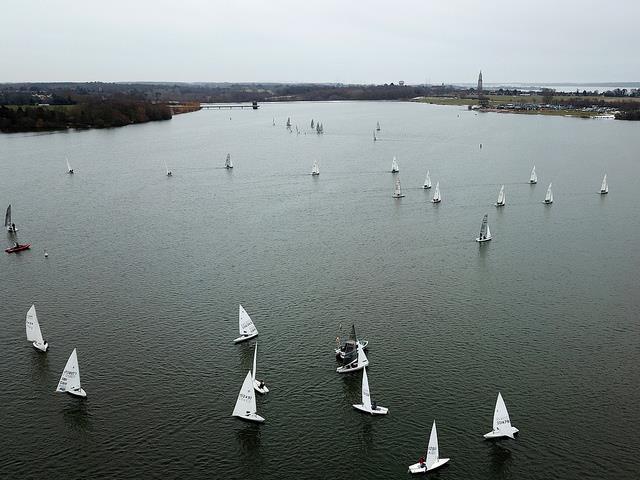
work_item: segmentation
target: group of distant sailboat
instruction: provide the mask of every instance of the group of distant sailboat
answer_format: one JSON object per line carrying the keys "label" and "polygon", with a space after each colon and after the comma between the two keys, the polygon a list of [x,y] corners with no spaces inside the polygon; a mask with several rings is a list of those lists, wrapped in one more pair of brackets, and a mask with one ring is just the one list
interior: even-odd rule
{"label": "group of distant sailboat", "polygon": [[[56,389],[56,392],[68,393],[74,396],[85,398],[87,395],[81,386],[80,374],[77,354],[77,350],[74,348],[66,363]],[[49,347],[48,343],[43,337],[37,315],[35,305],[32,305],[28,311],[26,317],[26,336],[28,341],[31,342],[34,348],[41,352],[46,353]]]}

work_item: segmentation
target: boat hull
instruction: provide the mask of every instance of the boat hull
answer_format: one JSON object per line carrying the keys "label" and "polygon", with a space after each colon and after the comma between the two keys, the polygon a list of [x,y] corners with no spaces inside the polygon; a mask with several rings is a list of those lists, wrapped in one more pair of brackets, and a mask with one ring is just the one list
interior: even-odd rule
{"label": "boat hull", "polygon": [[406,196],[402,194],[398,195],[395,194],[391,196],[394,198],[402,198]]}
{"label": "boat hull", "polygon": [[424,185],[423,188],[423,189],[427,190],[425,189],[431,189],[431,186]]}
{"label": "boat hull", "polygon": [[551,205],[553,202],[554,201],[549,201],[545,200],[544,202],[543,200],[543,204],[547,205]]}
{"label": "boat hull", "polygon": [[606,191],[600,191],[600,194],[603,195],[608,194],[608,190]]}
{"label": "boat hull", "polygon": [[48,350],[48,343],[40,344],[37,342],[33,342],[32,344],[34,348],[40,351],[45,352]]}
{"label": "boat hull", "polygon": [[368,360],[357,366],[352,368],[348,368],[345,366],[339,367],[336,369],[337,373],[349,373],[354,372],[360,370],[369,365],[369,364]]}
{"label": "boat hull", "polygon": [[240,343],[255,337],[259,334],[258,333],[254,333],[256,334],[244,335],[233,340],[234,343]]}
{"label": "boat hull", "polygon": [[81,398],[86,398],[87,396],[86,392],[81,388],[80,388],[76,390],[67,390],[66,393],[68,393],[70,395],[75,396]]}
{"label": "boat hull", "polygon": [[30,249],[31,245],[32,244],[24,244],[26,245],[21,245],[18,247],[10,247],[6,249],[5,250],[6,253],[17,253],[26,250]]}
{"label": "boat hull", "polygon": [[18,229],[17,228],[13,229],[11,226],[7,226],[9,227],[6,227],[8,232],[13,233],[18,231]]}
{"label": "boat hull", "polygon": [[254,380],[253,386],[255,391],[261,394],[265,394],[269,392],[269,390],[266,385],[262,385],[264,386],[260,387],[261,382],[257,380]]}
{"label": "boat hull", "polygon": [[432,203],[437,204],[441,203],[441,200],[432,200]]}
{"label": "boat hull", "polygon": [[519,432],[518,428],[512,427],[511,428],[511,429],[507,431],[493,431],[483,435],[485,439],[495,439],[505,437],[511,438],[515,438],[514,434]]}
{"label": "boat hull", "polygon": [[479,243],[487,242],[493,239],[491,238],[493,237],[482,238],[478,237],[474,240]]}
{"label": "boat hull", "polygon": [[447,458],[442,458],[429,467],[423,466],[419,463],[414,464],[409,467],[409,473],[416,474],[425,473],[429,471],[432,471],[445,465],[451,459]]}
{"label": "boat hull", "polygon": [[264,418],[257,414],[247,414],[243,415],[232,415],[242,420],[258,423],[264,423],[265,419]]}
{"label": "boat hull", "polygon": [[505,203],[495,203],[495,206],[498,207],[504,207],[505,205]]}
{"label": "boat hull", "polygon": [[368,408],[361,404],[353,404],[352,407],[364,413],[368,413],[372,415],[384,415],[388,414],[388,408],[380,406],[378,406],[375,410]]}

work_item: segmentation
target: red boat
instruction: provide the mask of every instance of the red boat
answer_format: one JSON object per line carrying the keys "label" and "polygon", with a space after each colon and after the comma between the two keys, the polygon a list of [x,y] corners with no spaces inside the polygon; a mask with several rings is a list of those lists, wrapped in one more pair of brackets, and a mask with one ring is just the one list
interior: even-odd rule
{"label": "red boat", "polygon": [[32,244],[21,244],[16,246],[5,249],[6,254],[7,253],[16,253],[25,250],[30,249],[31,245]]}

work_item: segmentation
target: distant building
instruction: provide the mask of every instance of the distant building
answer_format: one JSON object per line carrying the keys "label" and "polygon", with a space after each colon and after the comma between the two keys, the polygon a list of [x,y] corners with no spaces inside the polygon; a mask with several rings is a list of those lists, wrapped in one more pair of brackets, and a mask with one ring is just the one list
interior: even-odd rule
{"label": "distant building", "polygon": [[402,80],[401,79],[398,83],[399,86],[404,86],[405,82]]}
{"label": "distant building", "polygon": [[477,87],[477,92],[480,93],[483,91],[483,83],[482,74],[481,70],[480,70],[478,78]]}

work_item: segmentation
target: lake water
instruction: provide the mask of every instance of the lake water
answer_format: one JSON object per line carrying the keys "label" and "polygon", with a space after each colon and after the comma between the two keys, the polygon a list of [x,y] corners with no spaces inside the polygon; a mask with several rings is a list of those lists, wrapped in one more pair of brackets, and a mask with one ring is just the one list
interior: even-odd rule
{"label": "lake water", "polygon": [[[555,117],[473,113],[460,108],[421,104],[364,102],[265,104],[257,111],[202,111],[155,123],[110,130],[0,136],[0,207],[12,203],[20,241],[34,244],[28,253],[0,256],[3,445],[0,451],[0,470],[5,478],[209,478],[258,479],[349,478],[376,479],[408,478],[407,467],[424,453],[432,421],[437,420],[441,456],[452,460],[433,477],[443,479],[636,479],[639,471],[640,336],[638,179],[640,175],[640,123]],[[368,374],[374,399],[391,410],[387,417],[370,418],[350,407],[360,401],[360,373],[339,376],[332,351],[340,323],[346,330],[351,323],[370,341]],[[253,340],[236,346],[238,303],[242,303],[260,330],[258,372],[272,392],[256,400],[265,424],[249,424],[231,417],[238,391],[253,359]],[[86,401],[53,392],[72,348],[77,348]],[[488,442],[497,391],[502,392],[519,435],[516,440]],[[45,355],[34,350],[24,338],[24,317],[33,302],[51,350]],[[422,185],[427,168],[441,187],[443,202],[434,206]],[[393,200],[393,176],[388,170],[396,154],[405,198]],[[488,212],[493,241],[480,245],[475,242],[483,214]],[[500,184],[505,184],[507,206],[499,210],[494,205]],[[548,182],[553,182],[555,204],[542,205]],[[324,122],[324,136],[309,132],[311,118]],[[610,183],[610,195],[597,194],[605,171]],[[540,180],[534,187],[526,183],[534,163]],[[235,163],[232,172],[222,168],[228,151]],[[309,175],[314,160],[320,161],[320,177]],[[379,142],[371,141],[376,120],[380,122]],[[77,172],[65,174],[65,155]],[[175,175],[164,176],[164,160]],[[283,127],[291,116],[293,134]]]}

